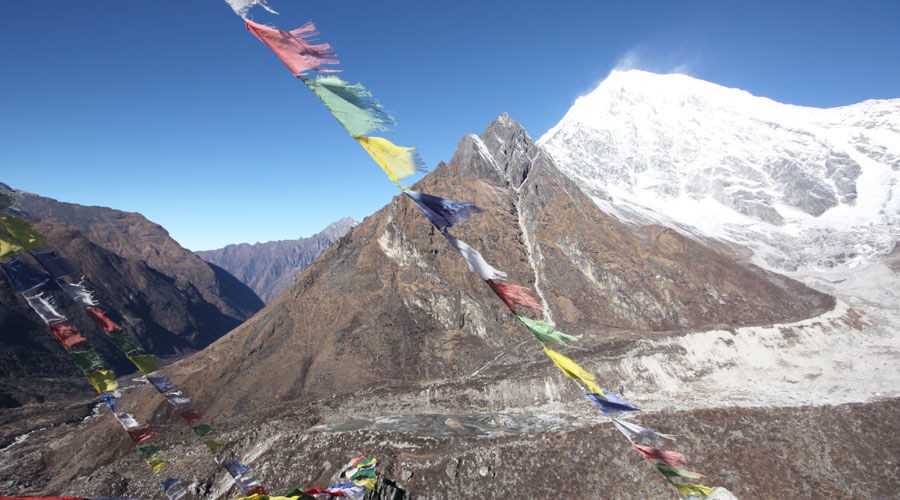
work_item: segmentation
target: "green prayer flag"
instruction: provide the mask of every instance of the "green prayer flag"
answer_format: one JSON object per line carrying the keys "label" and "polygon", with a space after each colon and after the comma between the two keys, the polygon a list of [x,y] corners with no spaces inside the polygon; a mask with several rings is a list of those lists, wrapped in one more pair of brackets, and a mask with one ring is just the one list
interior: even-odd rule
{"label": "green prayer flag", "polygon": [[211,439],[204,439],[203,442],[211,452],[215,453],[226,447],[230,443]]}
{"label": "green prayer flag", "polygon": [[552,341],[564,345],[566,340],[573,341],[581,339],[583,335],[571,335],[556,330],[550,325],[542,321],[532,319],[518,315],[514,315],[518,320],[529,329],[535,338],[542,344]]}
{"label": "green prayer flag", "polygon": [[698,479],[702,477],[699,474],[681,469],[659,461],[654,464],[654,465],[662,474],[668,478],[682,477],[692,479]]}
{"label": "green prayer flag", "polygon": [[149,374],[159,370],[159,365],[156,356],[151,354],[139,354],[137,355],[131,355],[127,357],[142,373]]}
{"label": "green prayer flag", "polygon": [[46,244],[46,239],[34,229],[32,225],[26,221],[18,217],[12,216],[4,216],[0,218],[0,223],[15,241],[24,248],[29,250]]}
{"label": "green prayer flag", "polygon": [[158,457],[161,453],[161,449],[154,444],[144,444],[137,447],[142,457],[147,461]]}
{"label": "green prayer flag", "polygon": [[191,427],[194,432],[201,438],[205,438],[208,435],[213,433],[214,429],[209,425],[205,423],[201,423]]}
{"label": "green prayer flag", "polygon": [[351,481],[355,481],[362,478],[377,478],[376,473],[374,468],[370,468],[366,469],[362,469],[351,476]]}
{"label": "green prayer flag", "polygon": [[83,373],[87,374],[87,373],[100,370],[104,368],[103,362],[96,352],[89,350],[84,351],[68,351],[68,353],[79,368]]}
{"label": "green prayer flag", "polygon": [[119,349],[127,355],[134,355],[134,353],[141,353],[141,348],[135,344],[130,340],[126,337],[120,333],[114,333],[109,334],[110,339],[116,344]]}
{"label": "green prayer flag", "polygon": [[316,94],[342,126],[354,137],[364,135],[374,130],[389,130],[394,124],[393,118],[386,114],[381,106],[361,84],[351,84],[335,76],[320,76],[313,79],[303,79],[304,83]]}

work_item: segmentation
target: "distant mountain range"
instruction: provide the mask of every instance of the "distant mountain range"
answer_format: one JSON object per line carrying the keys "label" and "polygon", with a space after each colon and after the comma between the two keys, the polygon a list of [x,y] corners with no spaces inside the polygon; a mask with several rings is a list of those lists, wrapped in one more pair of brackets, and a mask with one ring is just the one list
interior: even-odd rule
{"label": "distant mountain range", "polygon": [[306,238],[250,244],[233,244],[220,249],[194,252],[203,259],[225,269],[249,286],[267,303],[271,302],[278,294],[291,283],[296,276],[335,241],[346,234],[357,222],[348,216],[331,224],[319,233]]}
{"label": "distant mountain range", "polygon": [[[127,333],[147,351],[163,357],[179,356],[199,350],[228,332],[264,306],[254,292],[221,268],[207,263],[172,240],[163,228],[140,215],[107,208],[66,203],[28,193],[0,184],[0,194],[13,202],[10,209],[32,223],[48,239],[50,246],[66,257],[80,274],[86,276],[106,303],[126,320]],[[90,390],[84,378],[48,331],[46,326],[4,277],[0,283],[0,397],[6,406],[13,406],[76,390]],[[91,335],[97,346],[120,374],[133,372],[134,368],[103,335],[94,335],[95,326],[83,317],[76,317],[75,321],[86,335]]]}

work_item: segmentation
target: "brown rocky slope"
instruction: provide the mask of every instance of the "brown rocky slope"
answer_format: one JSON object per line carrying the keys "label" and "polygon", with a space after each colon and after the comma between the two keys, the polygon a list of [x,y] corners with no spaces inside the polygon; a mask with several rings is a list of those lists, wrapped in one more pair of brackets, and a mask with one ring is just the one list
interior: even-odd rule
{"label": "brown rocky slope", "polygon": [[[557,371],[494,295],[405,197],[397,197],[384,209],[363,221],[300,275],[291,288],[239,328],[201,352],[173,366],[170,375],[211,417],[241,456],[275,492],[297,485],[323,485],[341,462],[364,451],[383,459],[387,473],[409,487],[415,498],[598,498],[675,497],[673,493]],[[586,337],[565,351],[591,371],[631,356],[631,346],[692,331],[789,322],[818,315],[834,307],[833,299],[789,279],[753,268],[664,228],[627,226],[601,212],[532,142],[522,128],[504,115],[478,136],[464,137],[454,158],[415,186],[421,191],[453,199],[474,201],[485,209],[451,231],[480,251],[492,265],[509,273],[509,282],[533,287],[559,329]],[[882,460],[874,439],[852,437],[869,424],[873,436],[896,436],[897,401],[815,408],[734,408],[648,412],[640,422],[680,436],[676,449],[688,455],[692,467],[739,495],[763,496],[861,493],[859,497],[876,497],[893,489],[889,476],[897,467]],[[115,423],[107,416],[78,425],[79,438],[57,429],[58,447],[78,468],[43,451],[47,445],[31,439],[13,450],[20,466],[35,472],[31,485],[17,491],[93,495],[154,495],[157,490],[127,439],[116,438]],[[174,415],[144,386],[123,398],[141,417],[167,427]],[[212,464],[191,471],[209,497],[236,496]],[[197,455],[189,435],[172,438],[171,456],[188,460]],[[628,384],[614,372],[600,371],[605,386]],[[867,476],[874,482],[852,489],[846,478]],[[0,466],[0,481],[9,469]]]}

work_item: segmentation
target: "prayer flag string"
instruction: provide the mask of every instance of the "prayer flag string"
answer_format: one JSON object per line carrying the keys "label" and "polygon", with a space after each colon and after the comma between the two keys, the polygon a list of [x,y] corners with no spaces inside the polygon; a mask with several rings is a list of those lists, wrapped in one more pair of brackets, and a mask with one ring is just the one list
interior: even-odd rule
{"label": "prayer flag string", "polygon": [[[57,307],[49,291],[51,279],[24,261],[19,255],[10,262],[0,262],[0,266],[9,281],[25,299],[47,326],[51,333],[63,347],[83,373],[90,384],[99,394],[107,407],[129,436],[139,453],[171,500],[175,500],[184,495],[184,490],[167,489],[166,485],[179,482],[178,478],[167,477],[161,474],[168,462],[160,447],[150,442],[155,434],[148,424],[139,424],[129,413],[118,413],[116,400],[118,385],[114,371],[105,365],[97,352],[88,345],[88,341]],[[23,283],[31,284],[35,281],[39,281],[36,285],[23,289]]]}
{"label": "prayer flag string", "polygon": [[[229,444],[216,439],[214,429],[200,412],[191,408],[193,402],[162,373],[156,356],[144,352],[140,346],[122,334],[122,328],[102,309],[94,291],[83,276],[76,282],[74,268],[64,256],[45,246],[46,240],[24,220],[12,216],[1,218],[0,239],[8,238],[18,243],[46,272],[40,271],[18,257],[11,262],[2,264],[7,276],[16,288],[20,290],[31,307],[48,325],[51,332],[63,346],[113,412],[114,416],[122,423],[114,409],[116,382],[114,372],[104,367],[101,357],[91,349],[71,349],[88,341],[77,330],[56,308],[49,291],[42,288],[54,283],[74,302],[83,307],[85,312],[157,390],[211,453],[215,455]],[[239,477],[231,473],[233,481],[247,494],[264,493],[266,488],[252,476],[250,469],[236,460],[231,460],[247,469]],[[154,452],[152,457],[145,459],[155,474],[167,463]],[[148,430],[140,434],[140,443],[134,441],[139,448],[155,433]],[[185,494],[183,489],[167,491],[169,497]],[[131,427],[123,425],[132,440],[136,439]],[[30,244],[22,245],[19,238],[27,234]],[[17,227],[17,233],[10,231],[9,227]],[[150,453],[144,448],[142,457]],[[216,455],[216,462],[221,464],[222,460]],[[134,427],[145,428],[134,423]]]}
{"label": "prayer flag string", "polygon": [[[595,377],[569,358],[547,347],[547,343],[564,343],[580,339],[582,335],[572,335],[560,332],[547,323],[516,314],[515,305],[531,308],[542,312],[543,308],[530,294],[527,288],[499,282],[506,278],[506,274],[490,265],[477,250],[450,234],[449,228],[482,209],[473,204],[454,202],[408,189],[400,184],[399,179],[420,170],[418,157],[411,156],[412,148],[398,147],[384,139],[364,135],[374,130],[386,130],[393,125],[393,119],[385,114],[381,106],[361,84],[352,85],[334,76],[319,76],[315,78],[303,78],[303,82],[314,92],[348,133],[362,145],[388,176],[413,202],[464,259],[470,269],[481,277],[507,306],[518,321],[526,327],[543,347],[545,352],[559,369],[585,391],[587,398],[597,406],[634,445],[636,437],[670,437],[613,416],[640,410],[611,392],[606,392],[597,385]],[[713,490],[705,485],[680,483],[673,477],[694,479],[699,478],[698,474],[682,470],[664,460],[657,460],[653,464],[682,495],[707,498]],[[293,53],[285,56],[284,52],[289,43],[270,48],[283,60],[297,77],[301,75],[285,60],[302,56],[309,51],[306,45],[289,46]],[[314,28],[309,24],[294,31]],[[660,450],[662,456],[673,457],[664,453]],[[311,64],[306,69],[316,69]]]}

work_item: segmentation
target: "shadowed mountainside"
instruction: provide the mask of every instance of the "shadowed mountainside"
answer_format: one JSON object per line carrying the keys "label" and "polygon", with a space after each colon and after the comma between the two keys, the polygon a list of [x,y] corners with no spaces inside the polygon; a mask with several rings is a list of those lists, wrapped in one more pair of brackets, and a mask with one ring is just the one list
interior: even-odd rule
{"label": "shadowed mountainside", "polygon": [[[262,307],[262,303],[252,291],[225,271],[200,259],[171,239],[163,228],[134,213],[127,213],[101,207],[84,207],[2,187],[3,194],[13,201],[12,209],[28,220],[47,238],[49,246],[64,255],[98,293],[98,298],[122,319],[127,332],[147,351],[162,357],[178,356],[201,349],[234,328]],[[0,283],[0,391],[5,406],[15,406],[22,403],[89,389],[87,382],[19,293],[4,278]],[[56,302],[120,374],[133,372],[134,368],[80,310],[61,293]]]}

